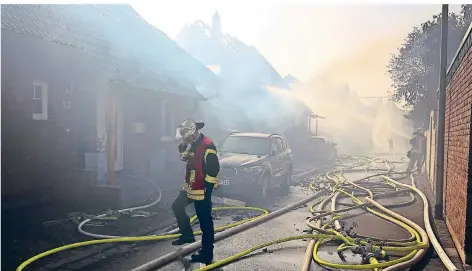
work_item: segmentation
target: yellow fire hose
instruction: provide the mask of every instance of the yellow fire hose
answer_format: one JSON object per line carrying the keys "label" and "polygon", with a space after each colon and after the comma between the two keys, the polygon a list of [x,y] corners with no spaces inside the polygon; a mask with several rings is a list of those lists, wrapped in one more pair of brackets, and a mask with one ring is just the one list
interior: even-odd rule
{"label": "yellow fire hose", "polygon": [[[124,243],[128,242],[151,241],[159,241],[179,238],[180,234],[172,234],[168,235],[157,235],[134,237],[127,237],[93,240],[75,243],[66,245],[49,250],[35,256],[22,263],[15,271],[20,271],[22,270],[33,262],[50,255],[63,251],[75,248],[93,245],[109,243]],[[262,214],[256,217],[246,219],[219,227],[215,228],[215,232],[223,231],[223,230],[231,228],[266,215],[269,213],[268,210],[260,208],[254,207],[216,207],[212,209],[213,211],[236,210],[245,210],[261,212]],[[196,215],[191,218],[191,223],[194,223],[197,217]],[[194,234],[199,236],[202,232],[200,231],[195,231]]]}
{"label": "yellow fire hose", "polygon": [[[354,245],[355,240],[349,237],[344,236],[340,233],[334,230],[328,231],[332,234],[323,234],[303,235],[287,237],[283,238],[259,245],[258,245],[222,260],[199,269],[197,269],[198,271],[209,270],[229,263],[252,252],[264,247],[290,241],[299,239],[312,238],[318,240],[315,245],[313,251],[313,259],[318,263],[325,266],[338,269],[370,269],[379,270],[382,268],[392,266],[409,260],[415,256],[418,250],[423,249],[428,247],[428,243],[423,243],[417,231],[403,222],[394,218],[368,208],[373,213],[378,216],[394,223],[406,229],[416,237],[416,245],[393,247],[383,247],[383,250],[387,251],[402,252],[409,252],[407,255],[395,260],[380,263],[378,260],[373,257],[369,258],[370,263],[361,265],[337,264],[330,263],[321,259],[317,255],[317,251],[323,240],[327,239],[343,241],[345,244]],[[310,205],[309,210],[313,212],[313,209],[316,204],[327,200],[325,199],[321,199]],[[353,196],[352,199],[360,204],[362,204],[360,200]],[[309,187],[314,187],[311,183]],[[324,228],[330,224],[325,224]]]}
{"label": "yellow fire hose", "polygon": [[[209,270],[232,262],[259,249],[272,245],[299,239],[314,239],[309,242],[315,245],[311,251],[313,260],[323,266],[339,269],[369,269],[380,270],[406,263],[419,256],[418,252],[424,252],[429,245],[429,241],[420,230],[419,226],[372,200],[373,192],[359,184],[347,181],[342,171],[347,168],[337,168],[330,173],[326,173],[326,177],[334,185],[331,189],[331,193],[309,205],[308,211],[313,214],[323,214],[323,206],[332,199],[332,218],[329,222],[321,226],[321,219],[316,220],[314,224],[307,220],[307,225],[320,233],[290,236],[255,246],[239,253],[196,270]],[[337,198],[342,197],[350,198],[355,206],[345,209],[363,208],[373,215],[393,223],[409,232],[413,238],[411,242],[395,242],[390,240],[386,246],[374,241],[372,247],[381,251],[380,255],[404,254],[400,258],[386,261],[371,255],[367,259],[369,263],[363,264],[340,264],[328,262],[319,258],[317,253],[324,240],[335,240],[342,243],[338,248],[338,253],[355,247],[369,244],[368,240],[363,239],[359,240],[339,231],[338,221],[343,215],[335,215],[333,211],[338,212],[335,208]],[[178,238],[181,234],[167,234],[136,237],[124,237],[93,240],[75,243],[59,247],[39,254],[22,263],[15,271],[21,271],[33,262],[55,253],[79,247],[108,243],[169,240]],[[267,210],[255,207],[215,207],[212,211],[237,210],[245,210],[261,212],[259,216],[245,219],[238,222],[215,228],[216,233],[259,218],[268,214]],[[341,185],[350,185],[358,191],[362,190],[369,195],[367,201],[382,212],[374,210],[361,201],[354,193],[347,192]],[[363,166],[385,161],[378,159],[369,159],[363,158],[363,163],[354,164],[348,168]],[[316,185],[321,178],[319,174],[308,186],[313,191],[320,188]],[[382,179],[393,189],[397,189],[398,183],[389,178]],[[191,223],[195,222],[198,217],[192,216]],[[199,235],[202,231],[195,231],[194,234]],[[314,210],[318,204],[318,210]]]}

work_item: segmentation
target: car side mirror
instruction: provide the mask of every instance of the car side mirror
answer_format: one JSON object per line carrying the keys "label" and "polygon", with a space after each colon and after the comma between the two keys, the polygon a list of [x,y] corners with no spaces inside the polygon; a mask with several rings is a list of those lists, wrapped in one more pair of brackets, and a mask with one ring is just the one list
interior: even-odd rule
{"label": "car side mirror", "polygon": [[277,155],[277,151],[275,150],[271,150],[271,156],[276,156]]}

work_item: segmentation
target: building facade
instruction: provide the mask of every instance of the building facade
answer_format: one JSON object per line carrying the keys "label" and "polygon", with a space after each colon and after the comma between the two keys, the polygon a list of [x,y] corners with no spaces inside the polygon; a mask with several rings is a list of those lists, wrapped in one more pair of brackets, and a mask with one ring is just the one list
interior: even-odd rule
{"label": "building facade", "polygon": [[445,111],[444,182],[443,186],[444,190],[444,213],[447,225],[463,262],[470,264],[472,260],[472,166],[471,155],[472,149],[471,138],[472,84],[472,25],[467,32],[461,45],[448,71],[447,75],[446,106]]}
{"label": "building facade", "polygon": [[[117,172],[132,173],[165,183],[165,176],[180,174],[181,164],[176,153],[175,128],[179,121],[194,115],[203,97],[195,85],[205,85],[208,90],[217,79],[214,74],[188,54],[166,36],[147,23],[128,5],[2,5],[2,48],[2,203],[17,203],[25,198],[34,205],[42,198],[53,200],[81,202],[81,197],[92,183],[106,182],[109,168]],[[114,149],[111,156],[108,150],[112,144]]]}
{"label": "building facade", "polygon": [[468,264],[472,264],[472,141],[471,133],[472,91],[472,24],[464,38],[447,72],[446,104],[445,111],[444,167],[443,190],[438,192],[435,183],[435,176],[437,168],[436,161],[437,111],[432,111],[430,115],[430,126],[426,134],[427,139],[426,168],[428,178],[435,193],[443,193],[443,213],[446,223],[462,262]]}

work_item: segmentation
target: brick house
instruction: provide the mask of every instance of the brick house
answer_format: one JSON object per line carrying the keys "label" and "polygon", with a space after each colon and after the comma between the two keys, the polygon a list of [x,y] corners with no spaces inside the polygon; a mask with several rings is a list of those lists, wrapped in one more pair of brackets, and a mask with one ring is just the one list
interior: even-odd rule
{"label": "brick house", "polygon": [[472,173],[472,139],[471,134],[472,88],[472,24],[464,38],[447,72],[446,106],[445,113],[444,180],[443,191],[435,191],[434,178],[435,174],[436,138],[437,132],[436,127],[437,111],[432,111],[430,117],[430,125],[429,130],[426,134],[427,142],[426,167],[428,178],[435,193],[443,193],[443,212],[447,226],[463,263],[472,264],[472,183],[471,179]]}
{"label": "brick house", "polygon": [[103,144],[107,134],[106,116],[109,103],[113,104],[116,149],[115,156],[115,170],[130,172],[147,176],[159,175],[169,171],[178,158],[167,154],[176,145],[173,139],[177,122],[184,118],[193,116],[204,98],[196,87],[201,86],[214,91],[218,86],[218,79],[214,74],[183,50],[163,33],[148,24],[128,5],[1,5],[2,30],[1,35],[2,45],[2,203],[15,202],[26,197],[31,202],[37,202],[38,197],[63,200],[80,199],[80,193],[88,184],[101,176],[89,173],[106,171],[106,157]]}

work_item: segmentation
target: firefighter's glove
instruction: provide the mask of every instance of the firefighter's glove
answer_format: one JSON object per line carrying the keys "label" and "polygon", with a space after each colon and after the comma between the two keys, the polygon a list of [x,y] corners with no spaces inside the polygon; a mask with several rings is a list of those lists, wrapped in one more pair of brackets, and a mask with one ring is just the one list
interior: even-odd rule
{"label": "firefighter's glove", "polygon": [[181,154],[180,152],[180,157],[181,161],[187,161],[188,157],[188,152],[182,152]]}
{"label": "firefighter's glove", "polygon": [[191,160],[192,156],[193,158],[194,153],[187,151],[180,153],[180,159],[185,162],[188,162],[186,161]]}
{"label": "firefighter's glove", "polygon": [[179,144],[178,148],[180,155],[180,159],[183,161],[187,161],[189,157],[190,155],[191,157],[190,150],[191,145],[183,142],[180,144]]}

